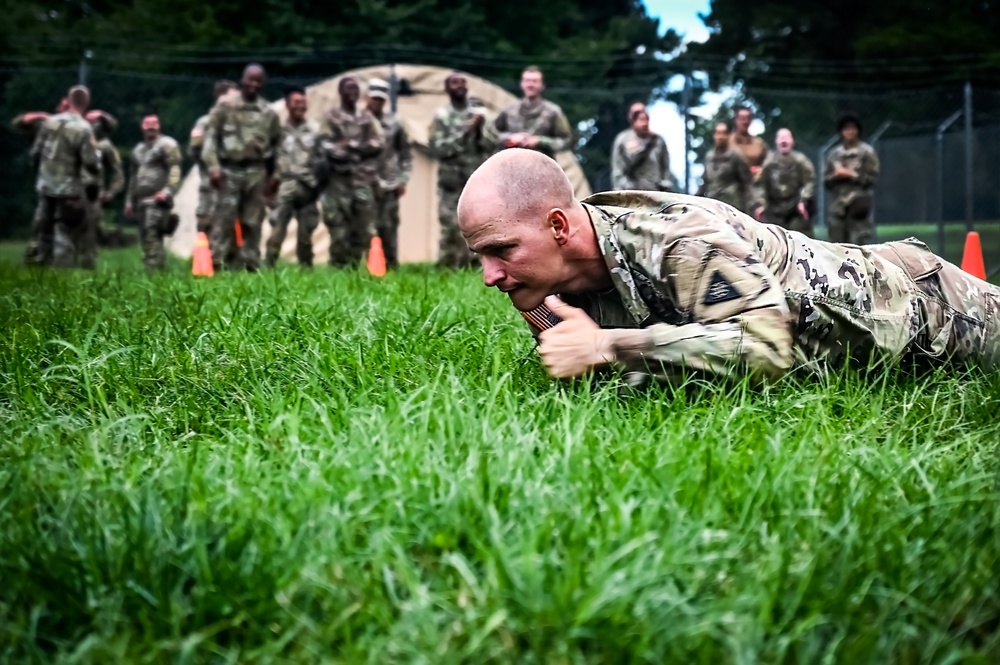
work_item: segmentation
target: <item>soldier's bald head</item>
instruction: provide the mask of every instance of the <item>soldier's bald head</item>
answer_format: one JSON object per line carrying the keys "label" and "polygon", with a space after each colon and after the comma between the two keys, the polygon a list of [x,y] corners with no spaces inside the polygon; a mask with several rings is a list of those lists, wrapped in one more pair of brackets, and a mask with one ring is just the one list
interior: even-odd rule
{"label": "soldier's bald head", "polygon": [[242,80],[246,80],[252,76],[257,76],[266,77],[266,71],[262,65],[255,63],[250,63],[243,69]]}
{"label": "soldier's bald head", "polygon": [[88,109],[90,102],[90,95],[88,87],[80,85],[71,87],[66,98],[70,107],[81,113]]}
{"label": "soldier's bald head", "polygon": [[511,148],[497,153],[484,162],[470,177],[460,197],[457,210],[459,225],[463,228],[489,221],[507,223],[531,223],[544,224],[547,212],[553,208],[572,208],[576,203],[573,188],[562,168],[552,159],[534,150]]}

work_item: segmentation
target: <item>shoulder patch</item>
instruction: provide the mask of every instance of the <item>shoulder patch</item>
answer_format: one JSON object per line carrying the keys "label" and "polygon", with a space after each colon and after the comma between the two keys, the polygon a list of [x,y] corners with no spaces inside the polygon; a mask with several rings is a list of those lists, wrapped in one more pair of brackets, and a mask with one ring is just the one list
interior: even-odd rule
{"label": "shoulder patch", "polygon": [[738,299],[743,297],[736,288],[719,270],[715,270],[711,278],[703,300],[703,305],[713,305]]}

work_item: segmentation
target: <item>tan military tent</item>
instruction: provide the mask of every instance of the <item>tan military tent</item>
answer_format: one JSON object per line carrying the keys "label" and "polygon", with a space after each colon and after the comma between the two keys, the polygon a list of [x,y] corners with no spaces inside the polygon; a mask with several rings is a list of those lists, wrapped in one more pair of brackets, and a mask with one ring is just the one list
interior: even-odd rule
{"label": "tan military tent", "polygon": [[[449,102],[444,91],[444,81],[451,70],[438,67],[402,64],[394,66],[397,79],[407,81],[413,94],[398,97],[398,114],[414,148],[413,173],[405,195],[401,200],[400,262],[431,262],[436,260],[438,241],[436,163],[426,152],[429,130],[435,111]],[[196,168],[190,170],[176,199],[176,209],[181,219],[180,227],[167,241],[168,249],[179,257],[190,257],[193,248],[196,223],[195,214],[199,176]],[[325,111],[339,104],[337,89],[340,78],[348,75],[356,77],[364,91],[370,78],[390,79],[390,66],[385,65],[352,70],[307,88],[308,117],[319,120]],[[483,79],[469,75],[468,79],[469,95],[478,97],[486,108],[495,113],[515,101],[515,97],[500,87]],[[578,197],[590,195],[590,188],[578,163],[569,151],[558,154],[558,159],[572,182]],[[326,262],[330,237],[321,223],[313,236],[316,263]],[[282,249],[282,258],[295,261],[295,224],[293,220]],[[283,100],[272,104],[284,121],[286,116]],[[264,241],[272,229],[265,221],[263,232]]]}

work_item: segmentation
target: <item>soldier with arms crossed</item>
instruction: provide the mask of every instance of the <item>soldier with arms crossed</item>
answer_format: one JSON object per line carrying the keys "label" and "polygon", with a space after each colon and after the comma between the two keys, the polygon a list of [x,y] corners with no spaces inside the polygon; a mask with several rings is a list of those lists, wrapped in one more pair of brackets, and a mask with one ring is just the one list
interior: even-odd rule
{"label": "soldier with arms crossed", "polygon": [[[719,202],[687,195],[643,192],[606,192],[578,201],[565,174],[554,161],[533,151],[507,150],[492,157],[471,176],[459,201],[459,224],[470,249],[480,254],[485,284],[503,291],[534,326],[543,363],[554,377],[575,377],[606,366],[668,380],[681,366],[722,377],[750,376],[755,382],[776,379],[796,370],[820,374],[839,363],[907,360],[975,362],[988,369],[1000,366],[1000,288],[983,282],[938,257],[916,240],[861,247],[821,242],[759,222]],[[547,319],[535,315],[543,303],[556,315]]]}
{"label": "soldier with arms crossed", "polygon": [[619,133],[614,142],[612,150],[612,185],[615,190],[673,191],[673,184],[669,166],[669,155],[665,140],[661,136],[650,131],[648,111],[643,103],[637,102],[630,107],[628,116],[630,128]]}

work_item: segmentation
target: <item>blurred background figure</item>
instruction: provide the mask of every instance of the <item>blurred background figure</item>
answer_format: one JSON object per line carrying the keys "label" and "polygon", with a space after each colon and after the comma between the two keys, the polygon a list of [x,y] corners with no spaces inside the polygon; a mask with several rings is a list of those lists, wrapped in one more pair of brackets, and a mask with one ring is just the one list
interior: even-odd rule
{"label": "blurred background figure", "polygon": [[628,113],[629,128],[619,133],[615,139],[612,151],[612,188],[618,190],[674,191],[674,185],[669,166],[669,154],[664,137],[650,131],[648,110],[643,102],[632,103]]}

